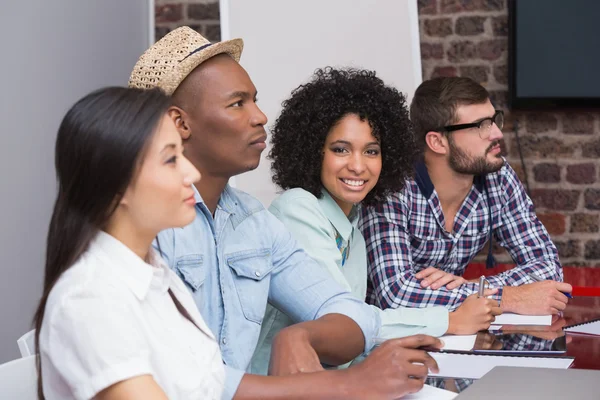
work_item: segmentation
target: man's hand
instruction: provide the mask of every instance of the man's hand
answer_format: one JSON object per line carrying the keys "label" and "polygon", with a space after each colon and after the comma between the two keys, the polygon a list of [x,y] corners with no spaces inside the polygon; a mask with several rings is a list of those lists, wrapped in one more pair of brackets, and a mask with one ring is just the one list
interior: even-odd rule
{"label": "man's hand", "polygon": [[309,333],[295,324],[280,331],[273,340],[271,356],[269,367],[269,375],[284,376],[299,373],[321,371],[323,369],[318,356],[309,341]]}
{"label": "man's hand", "polygon": [[438,372],[438,366],[434,359],[423,350],[418,350],[419,347],[429,347],[442,348],[442,342],[436,338],[424,335],[416,335],[403,338],[388,340],[372,352],[364,361],[341,372],[347,374],[346,378],[353,398],[374,400],[383,399],[397,399],[407,394],[417,392],[422,388],[429,371]]}
{"label": "man's hand", "polygon": [[481,350],[498,350],[502,349],[503,345],[499,340],[497,340],[495,335],[487,331],[477,333],[475,342],[474,349]]}
{"label": "man's hand", "polygon": [[569,299],[561,292],[569,293],[572,292],[572,286],[568,283],[545,280],[547,281],[537,282],[516,287],[510,286],[504,286],[501,304],[502,310],[525,315],[538,315],[557,314],[565,309]]}
{"label": "man's hand", "polygon": [[464,302],[453,312],[449,313],[449,327],[447,333],[460,335],[473,334],[479,331],[488,329],[491,323],[495,320],[495,316],[500,315],[502,311],[496,300],[486,298],[496,293],[498,289],[486,289],[484,293],[484,297],[478,298],[478,294],[474,294],[466,298]]}
{"label": "man's hand", "polygon": [[445,285],[447,289],[451,290],[458,287],[463,284],[467,282],[464,278],[452,274],[438,269],[433,267],[429,267],[415,274],[415,277],[421,281],[421,285],[423,288],[430,287],[435,290]]}

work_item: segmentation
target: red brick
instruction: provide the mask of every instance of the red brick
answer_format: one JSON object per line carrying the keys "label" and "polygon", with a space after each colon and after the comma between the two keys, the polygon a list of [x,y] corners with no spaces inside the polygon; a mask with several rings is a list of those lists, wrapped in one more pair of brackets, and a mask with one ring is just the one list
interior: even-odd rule
{"label": "red brick", "polygon": [[221,34],[220,25],[218,24],[206,24],[205,27],[205,36],[209,41],[213,42],[217,42],[221,41]]}
{"label": "red brick", "polygon": [[570,134],[594,134],[594,115],[587,113],[569,113],[564,115],[562,120],[563,124],[563,133]]}
{"label": "red brick", "polygon": [[474,16],[458,17],[455,24],[455,30],[456,34],[463,36],[473,36],[478,35],[484,32],[484,24],[487,19],[486,17]]}
{"label": "red brick", "polygon": [[418,14],[421,15],[429,15],[436,14],[437,12],[437,0],[418,0]]}
{"label": "red brick", "polygon": [[581,164],[569,165],[567,168],[567,181],[571,183],[580,184],[585,184],[594,183],[596,180],[596,168],[594,164],[590,163]]}
{"label": "red brick", "polygon": [[427,19],[423,21],[423,28],[426,35],[433,37],[447,37],[453,33],[452,28],[452,20],[449,18],[437,18],[435,19]]}
{"label": "red brick", "polygon": [[457,76],[457,71],[455,67],[451,66],[445,66],[441,67],[435,67],[431,74],[431,78],[442,77],[452,77]]}
{"label": "red brick", "polygon": [[600,210],[600,189],[586,189],[584,193],[584,204],[586,209],[595,210]]}
{"label": "red brick", "polygon": [[599,231],[600,227],[600,220],[599,215],[595,214],[582,213],[579,213],[571,215],[570,231],[577,233],[595,233]]}
{"label": "red brick", "polygon": [[477,10],[486,11],[498,11],[506,9],[505,0],[441,0],[440,6],[441,14],[445,14],[466,11],[473,11]]}
{"label": "red brick", "polygon": [[443,44],[439,43],[421,43],[421,58],[425,60],[428,59],[443,59],[444,55]]}
{"label": "red brick", "polygon": [[182,20],[182,4],[164,4],[166,5],[155,6],[155,23],[173,22],[177,22]]}
{"label": "red brick", "polygon": [[600,259],[600,241],[596,240],[590,240],[585,243],[585,254],[584,254],[586,259]]}
{"label": "red brick", "polygon": [[561,235],[565,233],[566,229],[566,219],[564,215],[559,213],[538,213],[537,215],[539,219],[545,227],[550,235]]}
{"label": "red brick", "polygon": [[600,139],[582,144],[582,156],[588,158],[600,158]]}
{"label": "red brick", "polygon": [[474,43],[470,41],[460,41],[458,42],[451,42],[448,49],[447,53],[447,57],[450,62],[461,62],[468,61],[474,59],[477,53],[476,47]]}
{"label": "red brick", "polygon": [[534,189],[532,192],[532,199],[536,207],[543,208],[550,210],[561,210],[572,211],[577,208],[580,192],[576,190],[548,189]]}
{"label": "red brick", "polygon": [[503,85],[507,85],[508,83],[507,66],[505,65],[497,65],[499,66],[494,66],[493,72],[496,82]]}
{"label": "red brick", "polygon": [[527,132],[532,133],[537,133],[544,132],[553,131],[557,129],[558,122],[556,116],[549,112],[532,113],[526,113],[526,124]]}
{"label": "red brick", "polygon": [[484,83],[488,81],[488,75],[490,72],[490,66],[485,66],[478,65],[474,66],[460,66],[460,76],[470,78],[479,83]]}
{"label": "red brick", "polygon": [[508,43],[506,39],[490,39],[481,41],[477,46],[477,53],[479,57],[484,60],[492,61],[500,59],[504,54],[507,50]]}
{"label": "red brick", "polygon": [[558,251],[560,259],[572,258],[581,256],[581,242],[577,240],[570,240],[566,241],[554,241]]}
{"label": "red brick", "polygon": [[201,4],[189,4],[187,9],[188,11],[188,18],[194,20],[219,20],[220,16],[219,2],[213,2],[215,3]]}
{"label": "red brick", "polygon": [[507,108],[508,100],[508,92],[505,90],[489,90],[488,92],[490,96],[490,100],[495,107],[495,108],[500,109],[505,109]]}
{"label": "red brick", "polygon": [[560,182],[561,168],[558,164],[541,163],[534,166],[533,169],[534,177],[537,182],[548,183],[555,183]]}
{"label": "red brick", "polygon": [[[566,144],[557,138],[548,137],[533,135],[520,137],[521,149],[524,157],[535,158],[540,158],[544,159],[548,157],[559,157],[572,156],[574,152],[574,146]],[[510,154],[516,155],[519,154],[516,140],[512,140],[511,145]]]}
{"label": "red brick", "polygon": [[495,37],[496,36],[508,36],[508,17],[506,16],[499,16],[497,17],[493,17],[492,20],[492,29]]}

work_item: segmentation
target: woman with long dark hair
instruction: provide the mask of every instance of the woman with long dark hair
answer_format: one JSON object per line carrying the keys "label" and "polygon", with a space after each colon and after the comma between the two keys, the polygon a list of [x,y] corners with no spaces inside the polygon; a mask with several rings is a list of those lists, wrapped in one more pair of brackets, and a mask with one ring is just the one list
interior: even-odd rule
{"label": "woman with long dark hair", "polygon": [[199,173],[182,154],[182,140],[168,114],[169,98],[158,89],[147,91],[114,87],[98,90],[82,98],[68,111],[59,128],[55,151],[55,163],[58,181],[58,194],[48,232],[44,288],[35,319],[40,399],[218,399],[222,394],[224,370],[218,346],[205,324],[184,284],[166,265],[150,245],[160,230],[188,225],[195,217],[195,194],[192,184],[200,178]]}

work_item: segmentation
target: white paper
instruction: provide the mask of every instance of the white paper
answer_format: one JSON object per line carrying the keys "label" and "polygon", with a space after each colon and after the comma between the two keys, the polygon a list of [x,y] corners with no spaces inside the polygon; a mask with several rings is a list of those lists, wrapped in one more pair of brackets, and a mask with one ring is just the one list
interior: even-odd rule
{"label": "white paper", "polygon": [[552,317],[551,315],[523,315],[511,313],[504,313],[496,317],[492,325],[542,325],[549,326],[551,325]]}
{"label": "white paper", "polygon": [[576,326],[564,329],[566,332],[575,333],[587,334],[594,335],[600,335],[600,321],[595,321],[589,323]]}
{"label": "white paper", "polygon": [[402,397],[403,400],[451,400],[455,398],[458,394],[450,391],[438,388],[428,385],[424,385],[423,389],[419,392]]}
{"label": "white paper", "polygon": [[471,335],[446,335],[439,338],[444,342],[443,350],[457,350],[468,351],[472,350],[475,344],[477,334]]}
{"label": "white paper", "polygon": [[431,352],[429,354],[437,361],[440,372],[436,374],[430,371],[429,376],[436,376],[454,378],[460,378],[479,379],[493,368],[497,366],[522,367],[531,367],[548,368],[567,369],[572,363],[574,358],[554,358],[532,357],[504,356],[480,355],[455,354]]}

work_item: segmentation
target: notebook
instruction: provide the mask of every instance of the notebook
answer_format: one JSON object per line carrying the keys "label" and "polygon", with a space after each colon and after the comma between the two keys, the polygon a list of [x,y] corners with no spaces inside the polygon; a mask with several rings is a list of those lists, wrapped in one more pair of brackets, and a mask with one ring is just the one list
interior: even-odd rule
{"label": "notebook", "polygon": [[495,317],[495,321],[491,325],[543,325],[547,326],[551,325],[552,317],[551,315],[523,315],[511,313],[507,312]]}
{"label": "notebook", "polygon": [[507,356],[472,354],[462,354],[450,353],[428,352],[437,362],[439,369],[438,373],[429,372],[429,376],[433,376],[453,378],[458,378],[479,379],[495,367],[499,366],[516,367],[534,367],[543,368],[566,369],[573,363],[574,357],[535,357]]}
{"label": "notebook", "polygon": [[422,389],[419,392],[407,395],[401,398],[404,400],[450,400],[454,399],[457,395],[457,393],[427,385],[424,385]]}
{"label": "notebook", "polygon": [[564,331],[571,333],[583,334],[594,335],[600,335],[600,319],[596,319],[594,320],[582,323],[571,325],[564,328]]}

